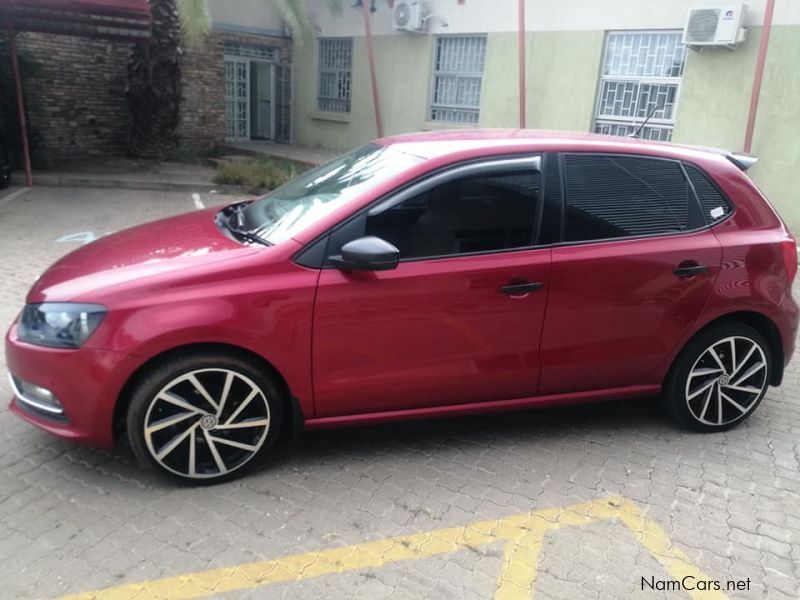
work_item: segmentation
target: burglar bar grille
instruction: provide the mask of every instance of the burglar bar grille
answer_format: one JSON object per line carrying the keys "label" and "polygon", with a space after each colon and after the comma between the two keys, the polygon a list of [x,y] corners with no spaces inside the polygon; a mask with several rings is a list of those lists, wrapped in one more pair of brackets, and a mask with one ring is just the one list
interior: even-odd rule
{"label": "burglar bar grille", "polygon": [[479,111],[486,50],[486,36],[441,36],[436,38],[434,58],[430,120],[477,124],[479,120]]}
{"label": "burglar bar grille", "polygon": [[602,75],[600,80],[596,112],[595,133],[625,136],[635,132],[648,116],[652,114],[647,126],[641,132],[642,138],[666,141],[670,140],[675,120],[675,114],[687,49],[681,44],[681,32],[658,32],[612,33],[607,36]]}
{"label": "burglar bar grille", "polygon": [[319,40],[319,63],[320,77],[318,103],[318,110],[326,112],[335,112],[346,113],[350,112],[352,80],[352,39],[325,39]]}

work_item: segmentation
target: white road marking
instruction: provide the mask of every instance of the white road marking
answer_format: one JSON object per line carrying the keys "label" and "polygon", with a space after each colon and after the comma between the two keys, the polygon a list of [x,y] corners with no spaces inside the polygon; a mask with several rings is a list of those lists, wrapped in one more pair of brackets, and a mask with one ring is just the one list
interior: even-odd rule
{"label": "white road marking", "polygon": [[196,209],[199,210],[204,210],[205,206],[199,194],[194,192],[191,196],[194,203]]}
{"label": "white road marking", "polygon": [[94,232],[89,231],[72,234],[69,234],[61,237],[55,240],[58,243],[80,243],[84,245],[92,242],[98,239]]}
{"label": "white road marking", "polygon": [[11,202],[25,193],[32,188],[24,187],[9,193],[2,197],[0,197],[0,207],[1,207]]}

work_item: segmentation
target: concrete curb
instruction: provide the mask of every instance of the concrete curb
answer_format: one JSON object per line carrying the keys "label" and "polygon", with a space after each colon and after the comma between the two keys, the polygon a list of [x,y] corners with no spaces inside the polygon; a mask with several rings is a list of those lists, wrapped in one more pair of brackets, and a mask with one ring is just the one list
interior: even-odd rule
{"label": "concrete curb", "polygon": [[[199,193],[209,193],[214,191],[225,194],[242,194],[246,192],[239,186],[208,183],[155,180],[141,180],[94,178],[90,176],[40,174],[33,177],[33,185],[47,187],[76,187],[106,189],[118,189],[152,191]],[[17,174],[13,174],[12,179],[12,185],[24,185],[24,180]]]}
{"label": "concrete curb", "polygon": [[321,163],[285,155],[276,150],[274,151],[263,149],[246,148],[232,144],[221,143],[216,146],[217,151],[223,154],[238,155],[256,158],[270,158],[294,163],[307,168],[313,168],[319,166]]}

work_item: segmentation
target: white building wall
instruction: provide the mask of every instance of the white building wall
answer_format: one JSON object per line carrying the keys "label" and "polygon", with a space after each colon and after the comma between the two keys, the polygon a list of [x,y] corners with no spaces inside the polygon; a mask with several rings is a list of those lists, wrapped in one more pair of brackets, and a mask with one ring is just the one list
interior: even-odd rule
{"label": "white building wall", "polygon": [[211,16],[213,28],[220,30],[267,35],[285,35],[285,29],[280,14],[269,0],[208,0],[209,10]]}
{"label": "white building wall", "polygon": [[[531,31],[578,31],[632,29],[683,29],[688,9],[700,7],[737,6],[735,2],[692,0],[526,0],[526,30]],[[427,0],[431,13],[436,15],[428,24],[428,33],[442,34],[510,32],[517,30],[517,0],[465,0],[463,5],[453,0]],[[334,37],[341,36],[352,37],[364,35],[363,15],[352,8],[347,0],[342,15],[333,17],[324,0],[308,0],[309,12],[321,36]],[[376,0],[377,11],[371,14],[374,35],[415,35],[391,30],[391,11],[386,0]],[[775,25],[800,23],[800,0],[776,0],[774,20]],[[766,0],[749,0],[746,25],[757,26],[763,23]]]}

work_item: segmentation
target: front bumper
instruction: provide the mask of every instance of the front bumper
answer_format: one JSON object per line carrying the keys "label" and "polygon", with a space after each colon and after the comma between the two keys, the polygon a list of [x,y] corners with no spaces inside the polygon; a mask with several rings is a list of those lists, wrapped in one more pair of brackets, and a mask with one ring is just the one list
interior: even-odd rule
{"label": "front bumper", "polygon": [[28,422],[55,435],[82,444],[100,447],[111,447],[114,441],[113,430],[114,409],[123,386],[139,365],[141,360],[118,352],[90,348],[70,349],[57,349],[32,345],[18,340],[16,324],[8,332],[5,346],[7,365],[11,376],[42,387],[52,391],[63,407],[63,414],[49,414],[21,396],[16,389],[9,409]]}

